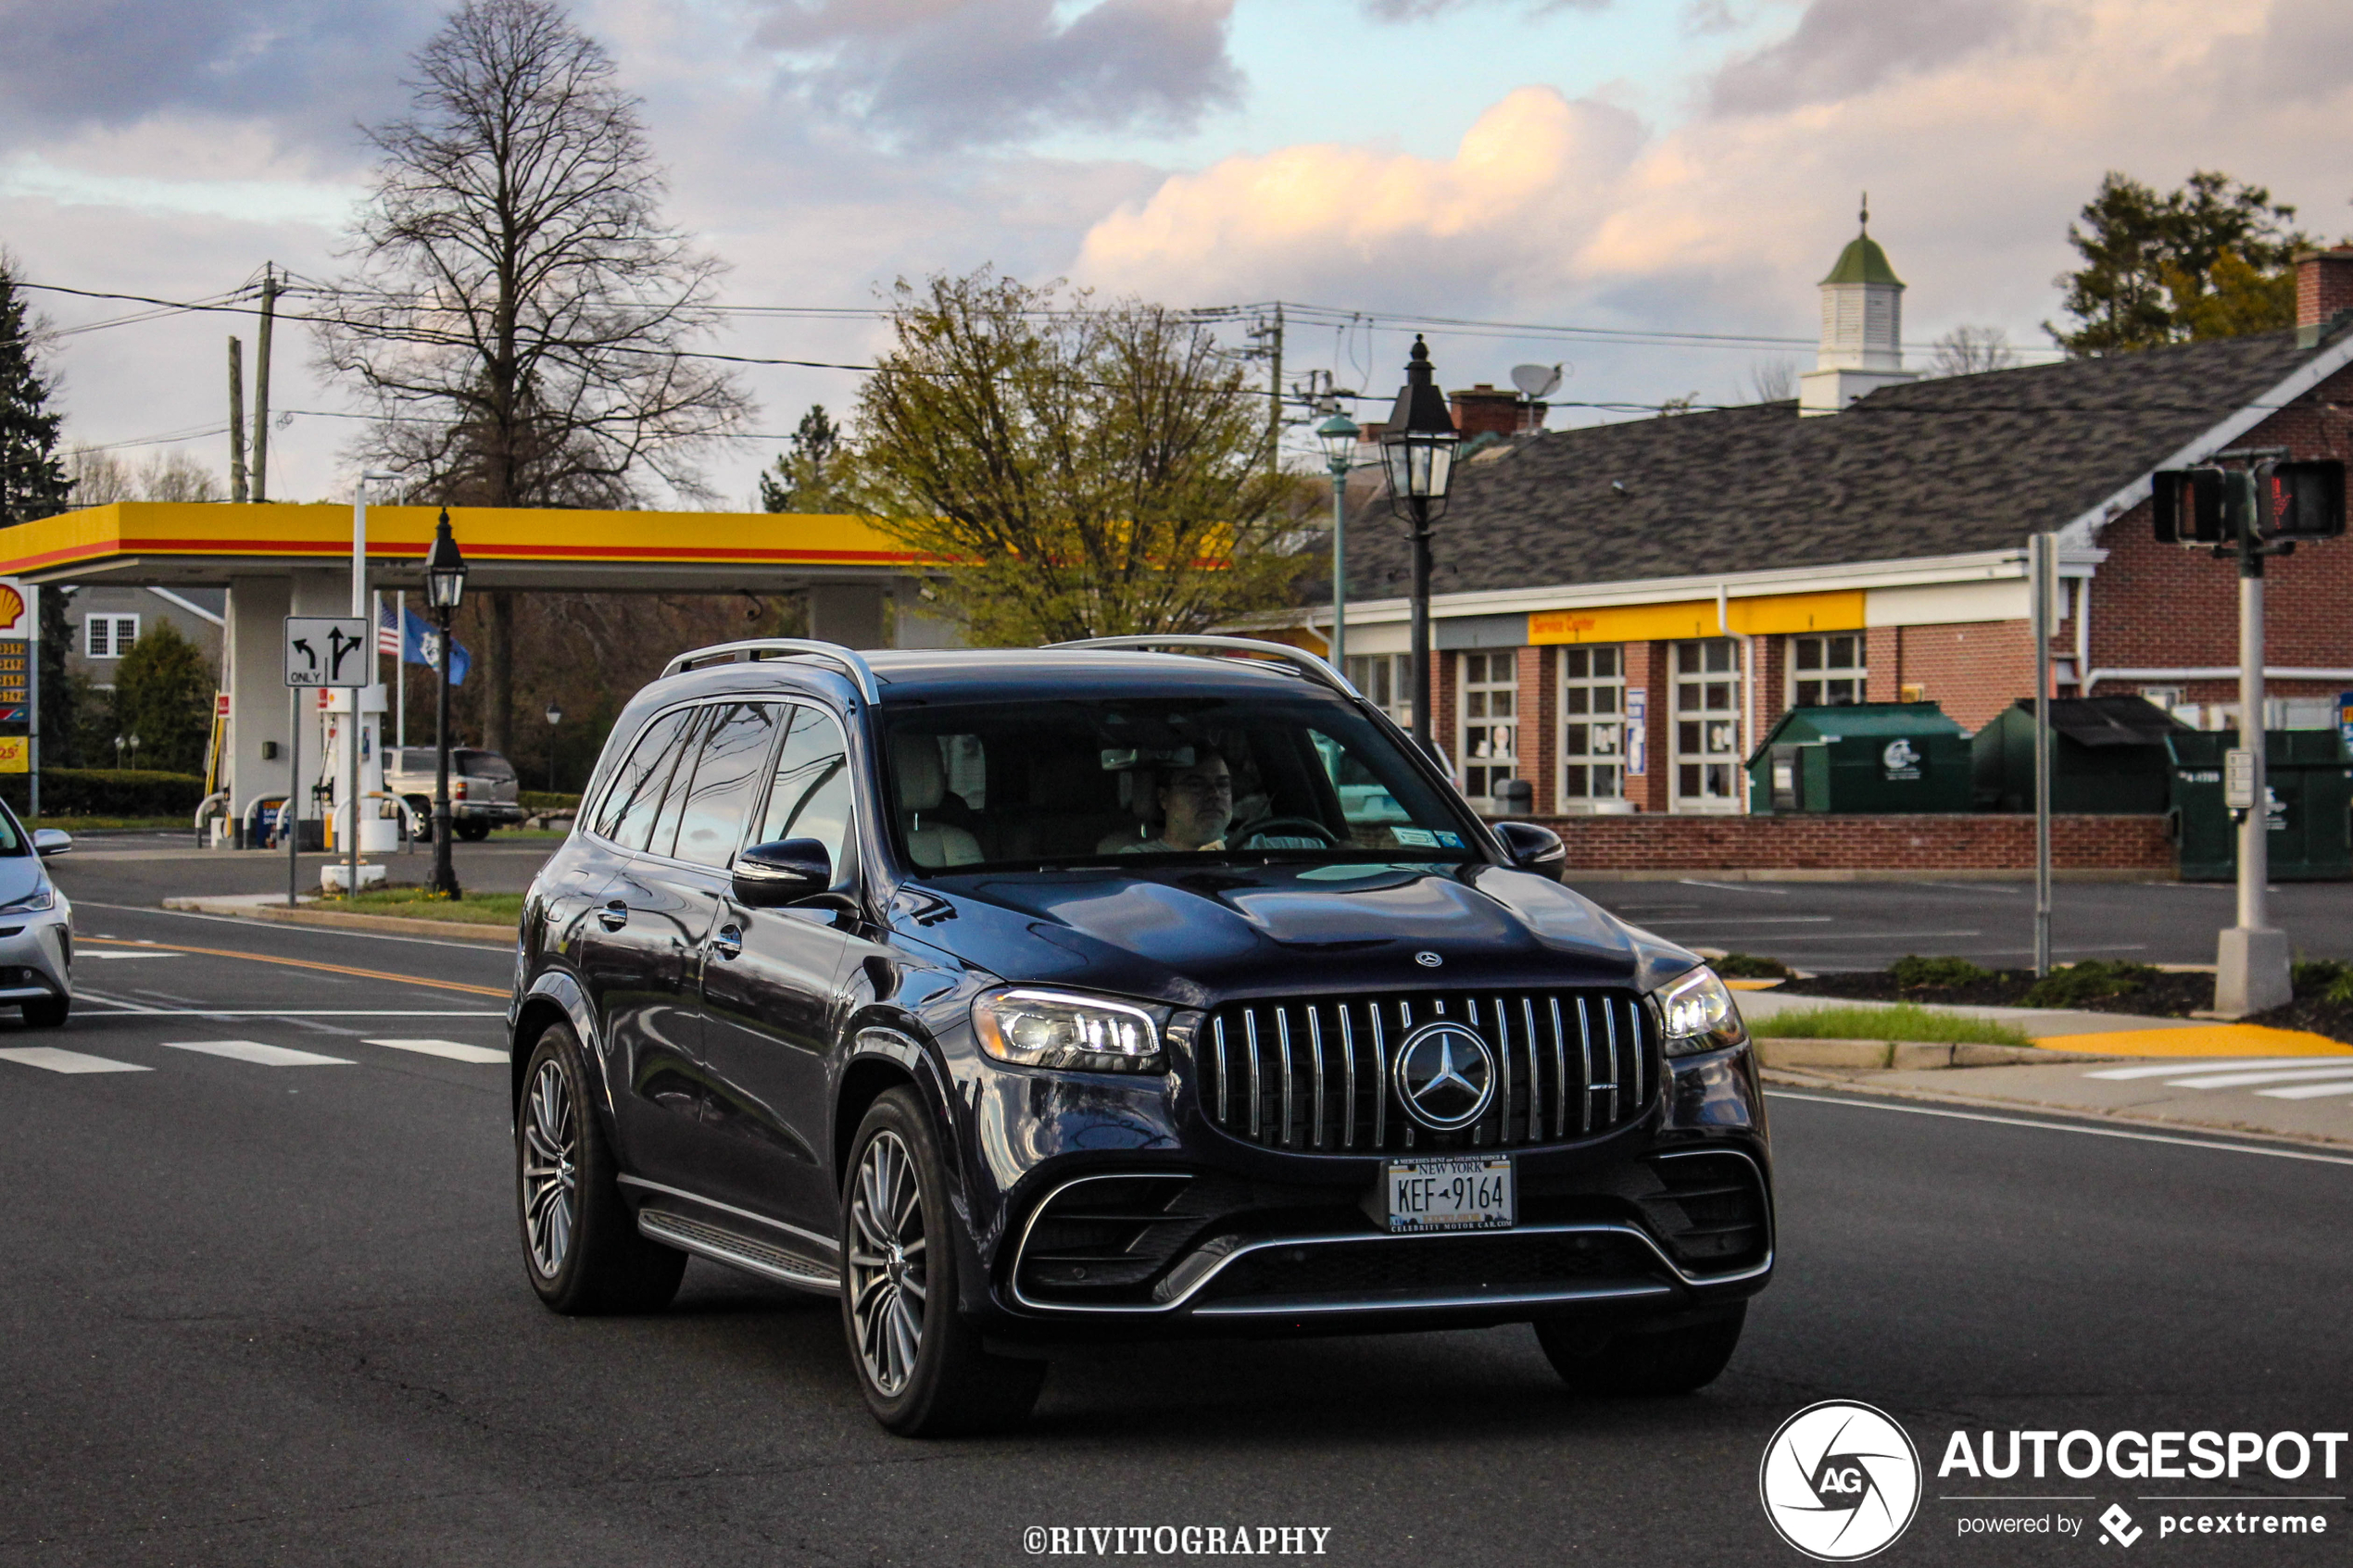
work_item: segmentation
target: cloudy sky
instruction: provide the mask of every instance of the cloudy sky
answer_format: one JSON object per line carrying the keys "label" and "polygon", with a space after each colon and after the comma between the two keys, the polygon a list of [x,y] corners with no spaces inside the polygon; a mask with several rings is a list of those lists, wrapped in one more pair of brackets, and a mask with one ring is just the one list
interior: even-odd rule
{"label": "cloudy sky", "polygon": [[[2266,183],[2327,238],[2352,232],[2353,8],[2340,0],[582,0],[575,15],[613,50],[672,177],[671,217],[733,265],[724,295],[736,307],[868,308],[890,279],[992,264],[1027,281],[1060,278],[1181,305],[1315,305],[1289,334],[1289,361],[1382,394],[1394,387],[1415,317],[1495,323],[1431,332],[1444,383],[1505,382],[1515,362],[1566,363],[1562,397],[1592,403],[1743,396],[1754,368],[1780,357],[1809,366],[1817,280],[1853,232],[1857,192],[1906,282],[1906,337],[1921,346],[1957,323],[1996,325],[2028,345],[2055,309],[2068,221],[2108,168],[2168,186],[2202,166]],[[358,127],[399,112],[406,59],[436,27],[435,0],[0,0],[0,239],[33,282],[185,299],[233,289],[268,262],[325,279],[369,170]],[[174,437],[224,470],[223,375],[224,317],[185,316],[68,334],[56,346],[71,439],[100,445]],[[348,494],[346,397],[317,376],[296,330],[281,335],[274,401],[297,414],[272,437],[277,495]],[[862,361],[881,337],[870,317],[737,313],[719,345],[737,354]],[[811,401],[848,408],[854,373],[755,371],[761,432],[787,431]],[[722,495],[745,498],[774,442],[743,439],[710,465]],[[124,315],[127,307],[44,295],[42,307],[63,328]],[[1519,327],[1743,337],[1624,341]]]}

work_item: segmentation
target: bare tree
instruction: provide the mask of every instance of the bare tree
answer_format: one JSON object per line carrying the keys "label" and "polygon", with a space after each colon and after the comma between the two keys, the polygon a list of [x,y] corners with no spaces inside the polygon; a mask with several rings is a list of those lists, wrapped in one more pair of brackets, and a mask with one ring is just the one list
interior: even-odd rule
{"label": "bare tree", "polygon": [[1792,400],[1797,396],[1797,371],[1795,362],[1788,358],[1779,357],[1751,365],[1745,378],[1751,402],[1765,403]]}
{"label": "bare tree", "polygon": [[2013,368],[2020,362],[2002,328],[1963,325],[1956,327],[1934,341],[1931,362],[1933,375],[1940,377],[1965,375]]}
{"label": "bare tree", "polygon": [[[325,366],[370,393],[379,416],[356,455],[410,479],[410,494],[448,503],[491,506],[621,506],[644,498],[648,475],[686,495],[704,495],[695,459],[749,409],[736,379],[691,353],[716,322],[711,300],[722,267],[660,220],[665,180],[652,160],[636,101],[616,86],[611,57],[551,0],[466,0],[416,57],[411,116],[369,132],[382,159],[347,253],[356,266],[321,301],[319,339]],[[511,671],[495,662],[486,740],[497,748],[510,738]]]}
{"label": "bare tree", "polygon": [[219,502],[227,497],[220,480],[194,456],[181,449],[156,453],[135,466],[112,452],[79,445],[69,452],[65,464],[71,489],[71,506],[81,508],[125,501]]}

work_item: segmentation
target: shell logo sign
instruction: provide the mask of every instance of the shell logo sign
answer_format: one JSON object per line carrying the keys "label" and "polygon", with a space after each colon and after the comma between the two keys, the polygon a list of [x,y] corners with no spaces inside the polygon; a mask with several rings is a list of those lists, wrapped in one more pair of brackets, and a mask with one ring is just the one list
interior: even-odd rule
{"label": "shell logo sign", "polygon": [[26,608],[26,596],[14,582],[0,580],[0,637],[23,635]]}

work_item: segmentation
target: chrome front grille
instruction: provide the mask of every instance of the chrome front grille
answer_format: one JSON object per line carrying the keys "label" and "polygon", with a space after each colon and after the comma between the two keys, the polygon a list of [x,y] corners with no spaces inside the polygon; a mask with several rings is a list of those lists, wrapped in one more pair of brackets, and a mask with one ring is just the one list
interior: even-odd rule
{"label": "chrome front grille", "polygon": [[[1436,1152],[1571,1142],[1606,1133],[1639,1118],[1657,1082],[1657,1044],[1647,1010],[1632,993],[1597,990],[1485,990],[1416,993],[1370,997],[1292,999],[1231,1004],[1215,1010],[1195,1043],[1200,1099],[1207,1119],[1232,1136],[1270,1148],[1317,1153]],[[1491,1056],[1494,1091],[1488,1108],[1467,1127],[1443,1134],[1417,1124],[1406,1113],[1392,1082],[1396,1053],[1413,1030],[1441,1018],[1466,1024],[1480,1035]]]}

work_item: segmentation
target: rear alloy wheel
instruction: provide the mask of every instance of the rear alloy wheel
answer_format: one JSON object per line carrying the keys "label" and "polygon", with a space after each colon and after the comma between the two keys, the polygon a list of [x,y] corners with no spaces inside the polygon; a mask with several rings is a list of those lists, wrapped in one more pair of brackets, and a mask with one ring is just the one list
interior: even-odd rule
{"label": "rear alloy wheel", "polygon": [[1608,1333],[1573,1320],[1539,1321],[1534,1326],[1541,1348],[1565,1383],[1577,1392],[1597,1396],[1659,1396],[1690,1393],[1712,1382],[1724,1369],[1738,1345],[1747,1305],[1742,1301],[1721,1316],[1664,1329],[1629,1328]]}
{"label": "rear alloy wheel", "polygon": [[844,1263],[842,1296],[845,1332],[865,1399],[878,1422],[903,1436],[938,1436],[997,1429],[1019,1424],[1033,1407],[1045,1374],[1044,1362],[991,1356],[984,1349],[978,1331],[957,1312],[959,1255],[951,1234],[945,1168],[928,1118],[913,1090],[902,1086],[879,1097],[862,1122],[853,1147],[843,1206]]}
{"label": "rear alloy wheel", "polygon": [[565,1314],[651,1311],[665,1306],[677,1291],[686,1255],[640,1236],[619,1191],[612,1156],[588,1098],[586,1067],[572,1030],[559,1023],[542,1034],[527,1065],[516,1131],[520,1221],[528,1276],[546,1305]]}

